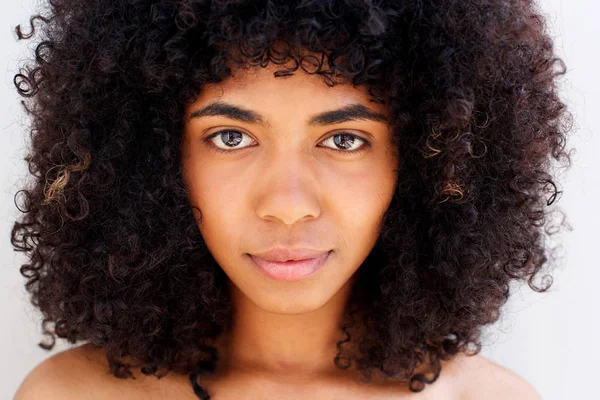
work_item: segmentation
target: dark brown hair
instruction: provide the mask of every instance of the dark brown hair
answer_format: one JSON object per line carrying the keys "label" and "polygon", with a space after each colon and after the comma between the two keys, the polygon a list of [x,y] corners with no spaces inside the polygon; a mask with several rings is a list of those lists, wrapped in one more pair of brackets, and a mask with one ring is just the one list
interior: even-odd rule
{"label": "dark brown hair", "polygon": [[[544,291],[552,284],[548,269],[554,259],[543,239],[559,230],[546,219],[558,193],[551,167],[551,159],[571,162],[564,146],[572,119],[557,94],[556,78],[565,73],[564,64],[555,54],[541,14],[531,0],[394,1],[184,0],[50,0],[48,12],[31,17],[29,34],[16,27],[20,39],[38,38],[34,57],[15,75],[15,85],[32,120],[28,164],[32,179],[14,198],[23,214],[12,229],[12,245],[30,258],[21,268],[33,304],[43,313],[43,330],[52,340],[39,346],[51,350],[57,337],[104,347],[113,375],[124,378],[132,375],[124,357],[138,360],[144,374],[156,374],[159,369],[188,373],[197,397],[210,398],[197,379],[214,371],[219,354],[207,341],[222,333],[231,316],[225,276],[205,246],[190,207],[179,161],[184,107],[193,101],[204,84],[218,82],[231,75],[231,66],[262,66],[294,60],[295,69],[320,74],[329,86],[344,82],[367,86],[372,97],[389,107],[400,164],[397,187],[375,248],[362,266],[342,330],[348,334],[338,345],[337,367],[347,368],[353,361],[367,377],[374,368],[400,380],[409,379],[413,392],[438,379],[441,361],[461,352],[480,352],[480,327],[497,321],[513,281],[526,281],[533,290]],[[360,338],[359,354],[349,354],[346,346],[358,312],[368,334]],[[426,361],[433,378],[414,373]]]}

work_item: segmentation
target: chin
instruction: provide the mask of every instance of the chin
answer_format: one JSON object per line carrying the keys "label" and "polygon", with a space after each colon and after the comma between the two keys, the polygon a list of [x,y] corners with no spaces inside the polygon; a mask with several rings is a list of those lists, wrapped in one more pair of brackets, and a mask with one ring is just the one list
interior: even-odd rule
{"label": "chin", "polygon": [[278,296],[271,299],[262,298],[255,302],[256,305],[267,312],[276,314],[297,315],[309,313],[313,312],[321,308],[331,297],[321,300],[320,296],[311,295],[308,293],[299,295],[290,293],[290,297],[288,298]]}

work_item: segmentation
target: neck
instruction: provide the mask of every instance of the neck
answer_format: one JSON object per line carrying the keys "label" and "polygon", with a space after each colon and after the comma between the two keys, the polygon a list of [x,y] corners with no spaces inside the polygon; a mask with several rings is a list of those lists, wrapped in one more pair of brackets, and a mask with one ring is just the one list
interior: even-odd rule
{"label": "neck", "polygon": [[302,314],[279,314],[267,312],[258,307],[231,284],[230,292],[234,310],[231,326],[221,340],[220,359],[227,371],[249,371],[287,377],[302,378],[330,373],[335,374],[340,372],[332,361],[338,351],[337,343],[347,337],[340,328],[355,279],[350,279],[327,303],[318,309]]}

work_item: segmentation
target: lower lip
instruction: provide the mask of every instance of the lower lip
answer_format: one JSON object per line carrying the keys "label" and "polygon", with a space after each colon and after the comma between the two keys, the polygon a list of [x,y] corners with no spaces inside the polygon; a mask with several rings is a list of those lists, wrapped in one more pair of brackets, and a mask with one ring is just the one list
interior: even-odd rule
{"label": "lower lip", "polygon": [[250,255],[250,257],[255,265],[268,277],[274,280],[281,281],[295,281],[307,278],[314,274],[324,265],[328,258],[331,251],[330,251],[320,256],[310,259],[292,261],[280,262],[269,261]]}

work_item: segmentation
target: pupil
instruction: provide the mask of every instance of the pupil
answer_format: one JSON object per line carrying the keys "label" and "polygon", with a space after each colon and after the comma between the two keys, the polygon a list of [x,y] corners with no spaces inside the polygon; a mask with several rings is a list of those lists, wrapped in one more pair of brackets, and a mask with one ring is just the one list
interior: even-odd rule
{"label": "pupil", "polygon": [[[229,135],[229,139],[230,138],[232,133],[238,133],[236,132],[231,131],[227,131],[221,134],[223,135],[221,136],[225,135]],[[236,145],[240,143],[241,141],[242,140],[238,137],[233,144],[234,145]],[[226,144],[230,145],[232,144],[230,140],[225,141]]]}
{"label": "pupil", "polygon": [[[334,141],[336,145],[339,145],[342,140],[340,139],[335,139],[337,138],[342,138],[340,137],[349,138],[352,143],[350,145],[353,143],[354,139],[352,136],[345,134],[340,134],[342,135],[337,135],[334,137]],[[349,147],[347,146],[342,146],[347,149]],[[346,142],[345,140],[344,142]]]}

